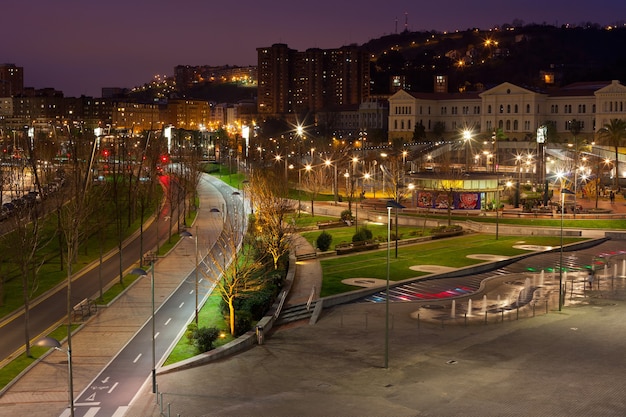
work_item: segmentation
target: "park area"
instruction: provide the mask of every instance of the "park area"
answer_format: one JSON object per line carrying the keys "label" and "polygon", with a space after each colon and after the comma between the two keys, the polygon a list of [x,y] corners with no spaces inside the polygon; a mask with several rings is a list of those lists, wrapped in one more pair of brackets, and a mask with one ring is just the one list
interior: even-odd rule
{"label": "park area", "polygon": [[[528,249],[523,248],[540,247],[551,248],[560,246],[561,236],[500,236],[497,240],[494,235],[471,234],[463,236],[422,242],[409,245],[399,245],[396,254],[395,241],[391,242],[389,254],[390,281],[400,281],[430,274],[426,271],[419,271],[418,265],[435,265],[452,268],[459,268],[486,262],[479,255],[490,255],[504,257],[510,257],[528,253]],[[361,278],[386,279],[387,269],[387,246],[385,241],[378,250],[350,255],[334,256],[320,259],[323,272],[323,280],[320,297],[324,297],[362,288],[346,284],[345,281]],[[333,237],[338,236],[338,242],[346,240],[347,227],[327,230]],[[320,231],[301,233],[313,246]],[[582,238],[563,238],[565,245],[583,240]],[[407,235],[411,234],[410,228],[402,228]],[[348,233],[354,233],[353,227]],[[375,237],[380,232],[374,232]]]}

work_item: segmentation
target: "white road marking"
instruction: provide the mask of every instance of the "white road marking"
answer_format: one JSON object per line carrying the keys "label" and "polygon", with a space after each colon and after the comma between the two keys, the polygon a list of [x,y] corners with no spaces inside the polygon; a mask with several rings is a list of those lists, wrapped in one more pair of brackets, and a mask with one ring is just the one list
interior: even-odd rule
{"label": "white road marking", "polygon": [[86,412],[88,413],[85,413],[84,417],[93,417],[97,414],[100,409],[100,407],[92,407]]}
{"label": "white road marking", "polygon": [[123,417],[128,409],[130,407],[128,406],[120,406],[115,412],[112,416],[113,417]]}
{"label": "white road marking", "polygon": [[142,355],[141,353],[135,358],[136,359],[132,362],[135,363],[139,360]]}

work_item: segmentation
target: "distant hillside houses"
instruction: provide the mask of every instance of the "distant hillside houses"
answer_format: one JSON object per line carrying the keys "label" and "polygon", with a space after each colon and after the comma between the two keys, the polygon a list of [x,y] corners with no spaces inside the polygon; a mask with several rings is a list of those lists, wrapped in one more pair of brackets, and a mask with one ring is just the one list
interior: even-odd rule
{"label": "distant hillside houses", "polygon": [[573,119],[579,122],[581,138],[593,138],[595,133],[612,119],[626,119],[626,87],[616,80],[601,82],[583,82],[571,84],[564,87],[546,92],[537,92],[506,82],[481,92],[453,93],[423,93],[400,90],[389,98],[389,107],[388,134],[389,140],[401,139],[405,142],[412,142],[416,129],[416,125],[422,125],[427,136],[432,139],[458,139],[463,130],[470,130],[475,138],[490,138],[497,131],[510,141],[534,140],[538,127],[551,123],[556,129],[556,134],[563,137],[571,137],[570,129]]}

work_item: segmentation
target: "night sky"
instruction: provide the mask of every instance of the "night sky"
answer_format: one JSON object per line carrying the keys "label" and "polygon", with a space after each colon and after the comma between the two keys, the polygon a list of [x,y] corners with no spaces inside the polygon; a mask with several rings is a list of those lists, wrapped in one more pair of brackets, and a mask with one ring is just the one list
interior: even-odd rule
{"label": "night sky", "polygon": [[433,30],[442,31],[464,30],[474,27],[486,29],[518,19],[526,23],[544,23],[556,25],[590,22],[606,25],[626,21],[626,5],[623,0],[572,1],[568,0],[529,0],[514,2],[499,0],[456,0],[427,2],[414,0],[358,1],[320,0],[316,1],[256,0],[222,1],[194,0],[2,0],[0,32],[0,62],[24,67],[24,82],[27,87],[44,88],[49,87],[61,90],[68,96],[100,96],[102,87],[133,87],[150,81],[156,74],[172,75],[175,65],[257,65],[256,48],[283,42],[300,51],[309,48],[336,48],[350,43],[362,44],[373,38],[405,30],[405,12],[408,16],[407,28],[411,31]]}

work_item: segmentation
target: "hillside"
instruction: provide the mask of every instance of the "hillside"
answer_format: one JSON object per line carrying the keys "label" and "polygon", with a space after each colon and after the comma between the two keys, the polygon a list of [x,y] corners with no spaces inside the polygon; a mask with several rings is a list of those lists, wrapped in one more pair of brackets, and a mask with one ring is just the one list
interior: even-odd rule
{"label": "hillside", "polygon": [[622,81],[626,80],[626,28],[607,30],[591,25],[585,28],[574,28],[539,25],[530,25],[522,27],[496,31],[469,30],[455,33],[405,32],[372,40],[362,46],[374,56],[372,63],[373,94],[389,93],[391,76],[400,75],[406,78],[406,89],[425,92],[433,91],[433,75],[448,75],[450,92],[462,90],[477,90],[506,81],[531,88],[543,89],[547,87],[542,76],[543,72],[554,73],[556,87],[574,82],[618,79]]}

